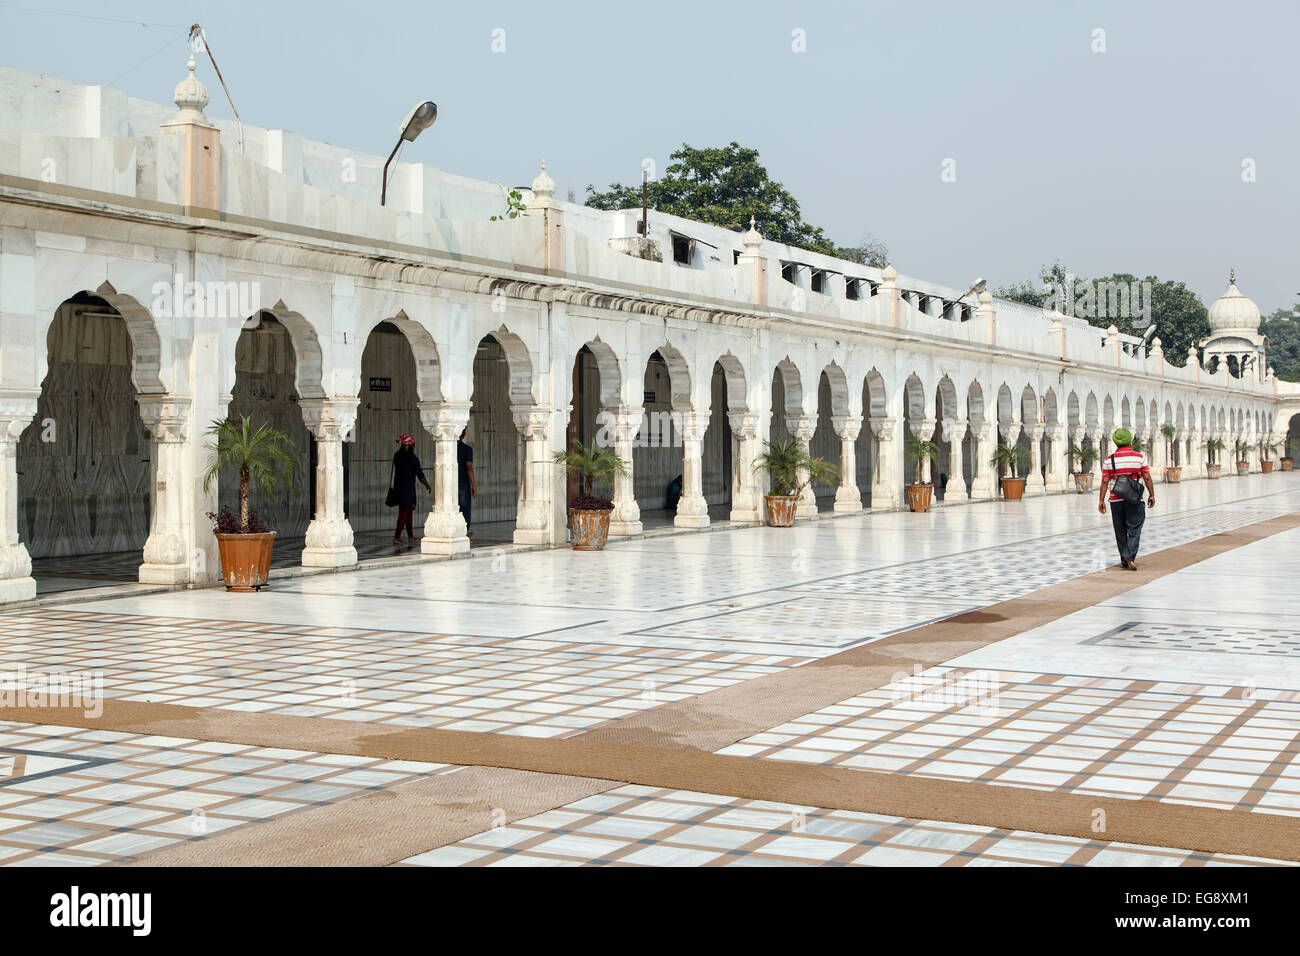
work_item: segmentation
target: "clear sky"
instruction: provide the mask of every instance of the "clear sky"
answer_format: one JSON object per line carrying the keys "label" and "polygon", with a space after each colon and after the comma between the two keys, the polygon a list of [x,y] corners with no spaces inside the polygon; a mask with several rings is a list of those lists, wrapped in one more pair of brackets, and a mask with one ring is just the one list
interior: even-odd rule
{"label": "clear sky", "polygon": [[[805,218],[847,246],[869,231],[887,243],[899,271],[960,287],[983,275],[994,287],[1029,277],[1057,258],[1079,276],[1125,272],[1186,281],[1208,304],[1225,289],[1229,267],[1265,313],[1295,303],[1300,285],[1300,111],[1297,106],[1300,4],[1293,0],[1258,2],[836,2],[832,0],[641,0],[637,2],[326,2],[0,0],[0,62],[80,83],[115,85],[135,96],[165,102],[184,71],[187,25],[202,23],[245,122],[385,155],[409,106],[426,97],[439,103],[439,123],[402,154],[465,175],[526,185],[544,156],[561,198],[590,184],[639,181],[643,157],[664,168],[675,145],[749,144],[802,204]],[[201,65],[215,115],[231,115],[209,65]],[[35,8],[172,25],[164,27],[35,13],[15,8]],[[1253,161],[1253,182],[1243,182],[1244,162]],[[947,159],[956,181],[942,180]]]}

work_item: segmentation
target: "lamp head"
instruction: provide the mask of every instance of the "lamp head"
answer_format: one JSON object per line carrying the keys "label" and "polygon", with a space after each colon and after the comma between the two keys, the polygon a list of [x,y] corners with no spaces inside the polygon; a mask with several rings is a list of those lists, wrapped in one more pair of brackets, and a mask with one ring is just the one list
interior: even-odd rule
{"label": "lamp head", "polygon": [[437,105],[432,101],[424,101],[413,108],[402,123],[400,136],[402,140],[413,142],[421,132],[433,125],[437,117]]}

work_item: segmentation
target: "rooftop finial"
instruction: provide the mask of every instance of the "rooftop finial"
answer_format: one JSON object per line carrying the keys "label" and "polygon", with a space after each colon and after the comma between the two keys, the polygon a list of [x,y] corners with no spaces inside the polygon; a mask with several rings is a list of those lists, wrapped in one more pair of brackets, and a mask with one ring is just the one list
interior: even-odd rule
{"label": "rooftop finial", "polygon": [[1230,268],[1230,285],[1235,285],[1235,268]]}

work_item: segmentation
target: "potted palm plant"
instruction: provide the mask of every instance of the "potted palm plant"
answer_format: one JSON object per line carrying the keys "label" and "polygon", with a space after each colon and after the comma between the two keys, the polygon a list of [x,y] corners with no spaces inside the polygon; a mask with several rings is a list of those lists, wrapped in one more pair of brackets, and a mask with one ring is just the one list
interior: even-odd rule
{"label": "potted palm plant", "polygon": [[1167,461],[1169,462],[1165,469],[1165,480],[1169,483],[1179,483],[1181,476],[1181,466],[1173,464],[1175,457],[1174,441],[1177,431],[1173,424],[1166,423],[1159,428],[1166,442]]}
{"label": "potted palm plant", "polygon": [[934,442],[914,436],[909,436],[906,441],[905,454],[907,460],[915,462],[914,482],[905,485],[909,508],[913,512],[926,512],[930,509],[933,499],[933,484],[924,480],[924,463],[928,461],[937,462],[939,457],[939,446]]}
{"label": "potted palm plant", "polygon": [[1072,463],[1078,461],[1078,470],[1071,470],[1075,482],[1076,490],[1079,494],[1086,494],[1091,491],[1093,478],[1092,467],[1098,456],[1096,445],[1089,441],[1081,446],[1071,443],[1066,452]]}
{"label": "potted palm plant", "polygon": [[1293,470],[1294,461],[1289,452],[1289,435],[1283,438],[1281,445],[1282,456],[1279,460],[1280,464],[1281,471],[1289,471]]}
{"label": "potted palm plant", "polygon": [[601,550],[607,542],[611,515],[614,505],[610,498],[593,494],[597,486],[611,486],[615,476],[627,476],[627,464],[613,451],[594,442],[584,445],[575,441],[568,450],[554,454],[555,463],[564,465],[567,475],[576,475],[579,480],[578,492],[569,503],[572,546],[574,550],[589,551]]}
{"label": "potted palm plant", "polygon": [[1249,458],[1251,447],[1249,443],[1239,438],[1234,441],[1234,447],[1236,470],[1238,475],[1243,476],[1247,474],[1249,470]]}
{"label": "potted palm plant", "polygon": [[1207,452],[1206,473],[1208,479],[1218,479],[1220,475],[1221,465],[1218,460],[1220,453],[1225,449],[1225,443],[1221,438],[1213,437],[1203,442]]}
{"label": "potted palm plant", "polygon": [[[1022,500],[1025,486],[1025,479],[1016,475],[1018,467],[1027,455],[1019,444],[1013,445],[999,443],[989,463],[999,470],[1002,494],[1006,500]],[[1003,471],[1011,473],[1003,476]]]}
{"label": "potted palm plant", "polygon": [[228,591],[246,592],[259,590],[268,580],[275,535],[250,507],[251,485],[255,482],[265,497],[271,497],[280,483],[292,498],[292,477],[295,464],[290,440],[286,435],[264,424],[254,430],[247,415],[238,421],[214,420],[207,433],[211,441],[207,446],[215,455],[205,474],[203,487],[206,492],[227,466],[237,466],[239,477],[239,514],[237,518],[226,505],[217,512],[208,514],[218,543],[223,580]]}
{"label": "potted palm plant", "polygon": [[1273,469],[1273,462],[1270,456],[1277,451],[1277,443],[1268,441],[1267,439],[1261,439],[1258,443],[1258,447],[1260,454],[1260,464],[1262,473],[1271,473]]}
{"label": "potted palm plant", "polygon": [[769,524],[774,527],[789,527],[793,525],[798,503],[804,490],[812,483],[830,484],[838,479],[838,468],[819,457],[813,458],[798,440],[791,439],[786,441],[764,442],[764,451],[756,458],[754,469],[766,471],[770,477],[772,491],[766,497]]}

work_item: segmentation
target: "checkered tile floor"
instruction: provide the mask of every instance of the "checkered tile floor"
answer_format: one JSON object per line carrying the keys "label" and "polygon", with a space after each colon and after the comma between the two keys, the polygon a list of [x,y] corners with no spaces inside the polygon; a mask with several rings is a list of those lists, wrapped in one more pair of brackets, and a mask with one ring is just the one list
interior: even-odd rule
{"label": "checkered tile floor", "polygon": [[335,803],[432,774],[458,769],[446,765],[305,752],[175,738],[0,722],[0,866],[89,866],[120,862],[169,845],[311,807]]}
{"label": "checkered tile floor", "polygon": [[411,857],[404,864],[430,866],[575,866],[579,865],[674,866],[794,866],[798,865],[903,866],[1004,866],[1008,865],[1173,866],[1290,865],[1282,862],[1091,840],[839,810],[828,810],[700,793],[625,786]]}
{"label": "checkered tile floor", "polygon": [[798,661],[780,657],[674,649],[643,648],[534,639],[471,637],[102,614],[71,609],[47,609],[0,617],[0,671],[23,664],[28,672],[66,670],[103,673],[104,695],[127,700],[270,713],[546,737],[567,736],[602,722],[773,672]]}
{"label": "checkered tile floor", "polygon": [[1300,635],[1289,629],[1228,626],[1169,624],[1154,622],[1130,622],[1083,643],[1089,644],[1177,651],[1246,654],[1279,657],[1300,657]]}
{"label": "checkered tile floor", "polygon": [[785,760],[1030,788],[1300,815],[1300,691],[1262,691],[1243,700],[1241,687],[1212,687],[1052,675],[984,675],[940,666],[775,727],[719,751],[724,754]]}

